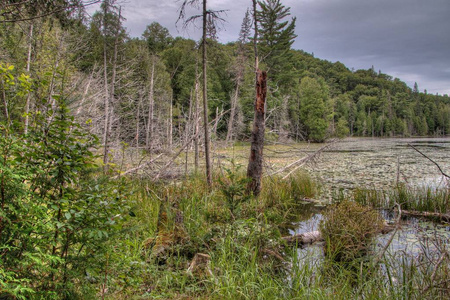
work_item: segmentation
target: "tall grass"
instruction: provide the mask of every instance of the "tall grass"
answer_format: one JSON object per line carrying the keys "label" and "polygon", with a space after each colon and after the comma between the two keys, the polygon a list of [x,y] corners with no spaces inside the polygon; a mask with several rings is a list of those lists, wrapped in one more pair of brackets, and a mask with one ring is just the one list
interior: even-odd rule
{"label": "tall grass", "polygon": [[[231,195],[223,192],[224,186],[216,182],[209,191],[202,176],[188,177],[179,182],[154,184],[141,180],[134,195],[136,206],[132,210],[135,216],[124,230],[121,237],[110,244],[108,274],[90,274],[97,280],[89,285],[101,292],[102,283],[106,282],[107,289],[105,297],[111,299],[303,299],[416,299],[423,297],[431,299],[447,298],[449,291],[447,277],[449,273],[447,244],[441,242],[439,254],[426,257],[426,265],[413,257],[404,257],[389,253],[375,266],[369,256],[362,256],[345,264],[336,264],[332,260],[323,258],[322,249],[318,249],[318,255],[311,255],[286,245],[282,242],[280,230],[296,211],[299,204],[303,198],[315,198],[318,187],[306,174],[300,173],[286,180],[275,177],[264,178],[262,195],[239,202],[234,212],[230,211],[226,197]],[[354,197],[365,204],[376,205],[388,205],[381,201],[392,201],[394,194],[362,191],[355,192]],[[210,260],[204,272],[186,272],[196,252],[210,255]],[[168,245],[163,254],[155,254],[155,244],[163,241]],[[237,174],[236,183],[246,175],[242,172]],[[216,178],[227,175],[216,173]],[[224,184],[230,178],[221,178]],[[446,258],[438,264],[440,257]],[[424,247],[423,253],[429,253]],[[97,297],[103,296],[99,291]]]}
{"label": "tall grass", "polygon": [[397,203],[401,204],[402,209],[429,212],[446,213],[450,211],[450,189],[447,188],[439,189],[428,187],[417,187],[415,188],[404,185],[400,185],[389,191],[372,190],[362,189],[356,189],[353,194],[353,199],[357,202],[361,204],[379,208],[392,208]]}

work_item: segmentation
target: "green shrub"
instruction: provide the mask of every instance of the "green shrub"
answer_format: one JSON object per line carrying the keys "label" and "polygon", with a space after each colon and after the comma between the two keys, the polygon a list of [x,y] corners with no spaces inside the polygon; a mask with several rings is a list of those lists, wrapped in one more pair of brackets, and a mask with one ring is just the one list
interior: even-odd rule
{"label": "green shrub", "polygon": [[340,203],[330,206],[323,215],[323,219],[320,224],[319,228],[325,241],[324,251],[326,257],[338,262],[349,262],[362,257],[367,254],[372,242],[374,235],[379,232],[383,224],[382,218],[379,216],[378,212],[370,208],[351,201],[346,200]]}

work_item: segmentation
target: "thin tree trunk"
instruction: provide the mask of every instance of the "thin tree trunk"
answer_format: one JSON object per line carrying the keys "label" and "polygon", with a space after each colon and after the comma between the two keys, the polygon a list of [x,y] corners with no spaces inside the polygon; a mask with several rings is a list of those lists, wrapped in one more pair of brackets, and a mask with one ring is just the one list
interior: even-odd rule
{"label": "thin tree trunk", "polygon": [[170,98],[169,116],[168,120],[169,124],[168,129],[168,148],[170,152],[172,151],[173,139],[173,93]]}
{"label": "thin tree trunk", "polygon": [[261,182],[263,163],[263,151],[265,127],[265,104],[267,89],[267,72],[258,70],[257,75],[256,90],[255,109],[253,126],[251,140],[251,149],[247,173],[247,177],[251,180],[247,187],[247,192],[252,194],[258,196],[261,190]]}
{"label": "thin tree trunk", "polygon": [[194,144],[194,153],[195,151],[194,158],[195,172],[197,173],[198,172],[199,162],[199,136],[198,138],[199,133],[200,121],[200,110],[199,103],[200,105],[199,98],[199,84],[197,76],[196,75],[195,90],[195,130],[194,135],[195,133]]}
{"label": "thin tree trunk", "polygon": [[109,98],[110,94],[109,95],[108,78],[107,53],[106,32],[106,22],[105,20],[107,12],[107,7],[105,4],[103,19],[103,31],[104,36],[103,43],[103,52],[104,58],[103,56],[104,80],[105,95],[104,106],[104,111],[105,117],[104,126],[103,139],[104,151],[103,156],[104,170],[106,173],[106,166],[108,162],[108,140],[109,118],[109,112],[110,114],[109,108],[110,102]]}
{"label": "thin tree trunk", "polygon": [[152,140],[154,116],[154,83],[155,61],[155,57],[153,54],[152,59],[152,65],[150,81],[149,96],[149,106],[148,119],[146,135],[146,144],[147,150],[148,148],[151,154],[151,152]]}
{"label": "thin tree trunk", "polygon": [[139,97],[139,101],[137,107],[136,124],[136,138],[135,136],[136,142],[136,147],[139,148],[139,142],[140,128],[139,123],[140,125],[140,109],[142,98],[141,94]]}
{"label": "thin tree trunk", "polygon": [[[190,95],[189,108],[188,117],[186,122],[185,129],[185,142],[187,143],[190,139],[189,140],[189,135],[190,131],[189,128],[191,124],[192,105],[193,103],[193,92],[192,89]],[[189,144],[186,148],[185,155],[185,176],[187,176],[188,172],[188,157],[190,145]]]}
{"label": "thin tree trunk", "polygon": [[62,33],[59,43],[58,48],[57,54],[55,60],[54,67],[48,93],[48,102],[51,104],[52,114],[49,118],[49,121],[52,120],[56,110],[56,102],[53,96],[54,92],[55,84],[55,80],[61,57],[62,47],[63,42],[64,38],[64,33]]}
{"label": "thin tree trunk", "polygon": [[232,96],[231,107],[230,116],[228,124],[226,140],[227,145],[233,138],[233,132],[234,122],[236,111],[237,104],[240,86],[240,78],[236,78],[236,85],[233,97]]}
{"label": "thin tree trunk", "polygon": [[[27,75],[30,75],[31,65],[32,44],[33,31],[34,27],[33,28],[33,23],[30,24],[29,33],[28,53],[27,58],[27,65],[26,67]],[[25,116],[24,133],[26,134],[28,133],[29,121],[29,114],[30,108],[31,94],[32,93],[28,92],[27,97],[25,109]]]}
{"label": "thin tree trunk", "polygon": [[[114,101],[115,87],[117,68],[118,44],[119,36],[120,32],[117,28],[114,44],[114,50],[112,66],[111,86],[109,96],[107,93],[107,99],[108,107],[104,109],[106,114],[105,119],[105,129],[104,142],[105,140],[104,149],[104,155],[103,159],[104,167],[105,174],[108,170],[109,156],[109,140],[110,134],[112,127],[112,106],[110,110],[109,107]],[[106,64],[106,40],[105,43],[104,53],[105,73],[105,80],[107,79]],[[120,22],[121,16],[121,8],[119,8],[118,22]],[[107,85],[104,86],[107,88]],[[107,83],[107,81],[104,82]]]}
{"label": "thin tree trunk", "polygon": [[204,122],[205,144],[205,156],[207,184],[210,188],[212,185],[212,175],[210,155],[210,142],[208,120],[208,114],[207,91],[207,54],[206,41],[207,19],[207,0],[203,0],[203,25],[202,48],[202,53],[203,75],[203,112]]}
{"label": "thin tree trunk", "polygon": [[258,79],[258,75],[257,73],[259,68],[259,64],[257,46],[258,33],[257,18],[256,16],[257,12],[257,2],[256,0],[252,0],[253,4],[253,8],[254,28],[254,35],[253,44],[255,60],[255,81],[259,80]]}

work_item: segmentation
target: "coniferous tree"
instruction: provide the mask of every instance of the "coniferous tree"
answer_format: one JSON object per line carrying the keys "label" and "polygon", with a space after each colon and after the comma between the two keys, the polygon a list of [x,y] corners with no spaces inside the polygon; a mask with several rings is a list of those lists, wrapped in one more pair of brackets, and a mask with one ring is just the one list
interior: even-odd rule
{"label": "coniferous tree", "polygon": [[280,0],[265,0],[258,2],[260,8],[257,12],[257,16],[259,23],[259,37],[258,42],[261,60],[266,63],[269,75],[269,79],[277,85],[284,87],[288,87],[295,79],[292,57],[290,50],[293,43],[296,37],[295,30],[296,17],[292,18],[290,22],[285,20],[290,14],[290,8],[283,5]]}

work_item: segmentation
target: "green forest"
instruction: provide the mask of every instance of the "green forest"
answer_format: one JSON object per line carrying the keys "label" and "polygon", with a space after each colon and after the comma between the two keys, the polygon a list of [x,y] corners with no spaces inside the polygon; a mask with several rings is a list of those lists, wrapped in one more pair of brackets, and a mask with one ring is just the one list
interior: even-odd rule
{"label": "green forest", "polygon": [[[157,22],[150,22],[139,39],[128,35],[120,0],[2,0],[0,6],[0,299],[287,299],[413,298],[424,293],[434,298],[449,295],[447,253],[435,269],[423,273],[405,270],[402,287],[390,279],[387,289],[374,270],[362,274],[363,251],[349,254],[356,263],[349,269],[336,269],[330,262],[319,275],[308,265],[289,267],[287,261],[298,259],[295,248],[286,246],[284,227],[298,209],[299,199],[315,198],[320,188],[306,173],[300,172],[286,180],[265,178],[261,195],[247,193],[248,180],[239,165],[233,162],[221,171],[214,170],[212,184],[198,171],[207,127],[206,140],[222,145],[246,145],[251,141],[255,104],[255,63],[267,73],[267,92],[264,139],[268,143],[324,142],[347,137],[444,137],[450,135],[450,99],[448,95],[430,94],[376,69],[351,70],[340,62],[331,62],[292,47],[297,22],[280,0],[247,1],[249,8],[242,22],[238,40],[225,44],[219,43],[221,12],[209,11],[185,17],[183,7],[207,2],[193,0],[176,2],[180,7],[180,18],[174,21],[180,29],[202,19],[205,39],[194,40],[172,35]],[[195,148],[195,172],[183,178],[158,175],[121,176],[150,165],[163,155],[178,157],[186,148],[186,163]],[[383,226],[374,214],[361,242],[366,250],[366,239],[372,237]],[[124,157],[127,150],[139,154],[142,163],[134,170]],[[360,215],[366,207],[351,201],[347,209]],[[441,196],[439,212],[446,213],[449,190]],[[94,14],[88,15],[85,8],[94,3],[102,3]],[[208,267],[197,268],[193,261],[206,257]],[[358,198],[365,204],[372,194],[360,191]],[[433,289],[433,283],[442,279],[445,289]],[[400,186],[390,199],[402,197]],[[169,161],[161,168],[169,170],[173,163]],[[333,210],[325,218],[334,219]]]}

